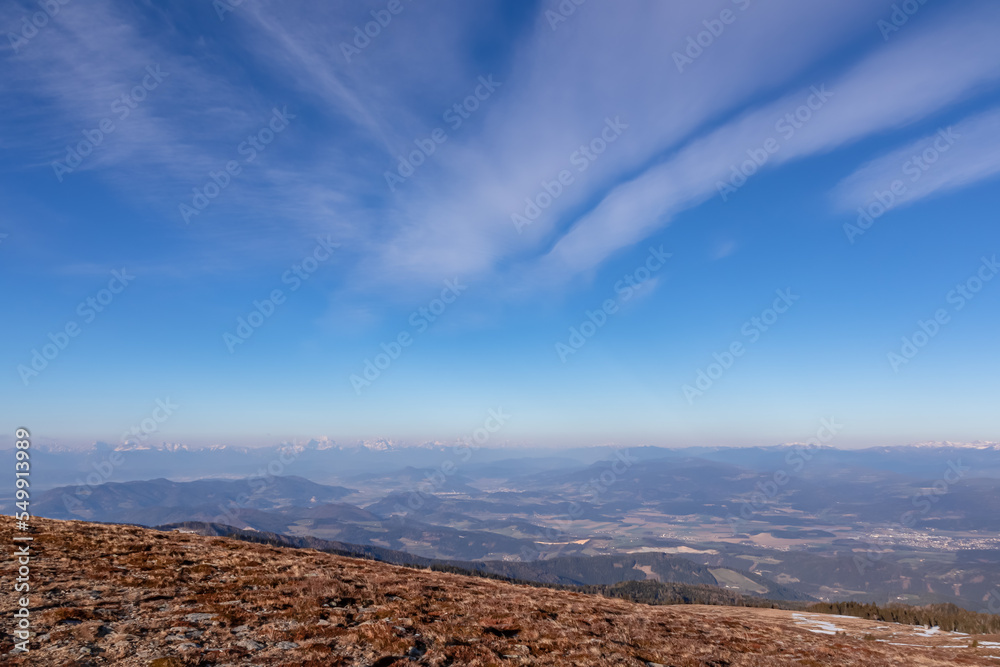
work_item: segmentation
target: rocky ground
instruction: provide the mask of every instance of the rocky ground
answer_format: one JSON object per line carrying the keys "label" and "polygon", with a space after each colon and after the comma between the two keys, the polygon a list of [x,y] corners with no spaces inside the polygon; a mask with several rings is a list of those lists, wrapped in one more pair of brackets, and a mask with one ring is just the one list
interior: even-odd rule
{"label": "rocky ground", "polygon": [[[123,526],[33,519],[35,552],[31,565],[32,590],[29,594],[34,635],[27,654],[13,652],[12,617],[18,596],[11,592],[17,565],[11,547],[4,548],[2,615],[7,625],[0,646],[4,665],[133,665],[165,667],[194,665],[512,666],[516,665],[733,666],[817,665],[872,666],[1000,665],[1000,636],[969,636],[851,618],[765,609],[697,606],[652,607],[613,599],[523,586],[345,558],[308,550],[279,549],[228,539]],[[13,519],[4,516],[0,532],[4,544],[13,545]]]}

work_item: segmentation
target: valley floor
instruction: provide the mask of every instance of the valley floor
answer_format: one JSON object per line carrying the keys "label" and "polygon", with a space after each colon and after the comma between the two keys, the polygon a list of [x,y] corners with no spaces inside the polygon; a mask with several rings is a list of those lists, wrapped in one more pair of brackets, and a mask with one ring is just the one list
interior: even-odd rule
{"label": "valley floor", "polygon": [[[969,636],[851,618],[780,610],[698,606],[653,607],[619,600],[395,566],[305,550],[276,548],[228,539],[131,527],[35,518],[30,593],[32,635],[29,654],[15,653],[11,628],[17,597],[11,590],[18,566],[10,546],[4,547],[1,567],[6,589],[0,609],[5,626],[0,648],[5,665],[127,665],[165,667],[192,665],[348,665],[385,667],[409,665],[460,666],[514,665],[743,666],[806,665],[877,666],[1000,665],[1000,636]],[[6,546],[14,544],[14,519],[3,517],[0,538]]]}

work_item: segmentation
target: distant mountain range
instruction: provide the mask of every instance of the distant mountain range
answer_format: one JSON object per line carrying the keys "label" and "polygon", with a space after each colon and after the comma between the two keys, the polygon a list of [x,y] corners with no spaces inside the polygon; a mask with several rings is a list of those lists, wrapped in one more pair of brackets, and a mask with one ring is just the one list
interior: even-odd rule
{"label": "distant mountain range", "polygon": [[332,450],[339,451],[364,450],[385,452],[403,449],[443,449],[458,446],[437,442],[406,444],[388,439],[374,439],[344,443],[339,443],[333,440],[324,438],[310,440],[304,443],[296,443],[284,442],[269,446],[253,447],[220,444],[204,446],[191,446],[181,443],[155,443],[128,441],[116,444],[112,444],[102,441],[96,441],[84,447],[72,447],[64,445],[50,445],[42,444],[34,445],[34,449],[51,452],[135,451],[196,452],[233,451],[243,453],[254,451],[321,451]]}
{"label": "distant mountain range", "polygon": [[[341,451],[364,450],[376,452],[386,452],[411,449],[447,451],[462,447],[462,443],[446,443],[438,441],[415,443],[405,443],[387,439],[375,439],[342,443],[325,438],[299,443],[286,442],[258,447],[219,444],[203,446],[191,446],[181,443],[151,443],[127,442],[115,444],[99,441],[80,447],[41,444],[33,445],[34,449],[48,452],[77,453],[101,451],[121,451],[206,452],[227,451],[243,453],[251,452],[306,451]],[[926,441],[906,445],[878,446],[854,449],[843,449],[824,445],[822,449],[856,452],[875,452],[904,451],[914,448],[925,449],[959,449],[1000,451],[1000,442],[986,441],[961,442],[943,441]],[[690,456],[729,452],[735,450],[786,451],[791,448],[802,447],[805,443],[790,442],[767,446],[742,447],[736,446],[664,448],[644,446],[630,449],[647,449],[665,453],[671,452]],[[592,447],[563,449],[547,448],[496,448],[495,451],[504,451],[508,455],[529,454],[542,451],[548,454],[557,454],[561,452],[600,451],[630,448],[600,445]]]}
{"label": "distant mountain range", "polygon": [[[622,451],[635,461],[671,461],[700,460],[771,473],[789,469],[789,461],[806,457],[796,452],[806,451],[809,460],[822,457],[824,467],[874,470],[932,479],[941,476],[951,462],[960,461],[974,470],[977,477],[1000,478],[1000,443],[920,443],[916,445],[846,450],[824,447],[804,451],[800,445],[782,445],[767,447],[693,447],[674,449],[655,447],[616,448],[607,446],[565,449],[459,448],[439,443],[405,446],[384,439],[344,445],[328,440],[312,440],[303,444],[288,444],[256,448],[222,445],[204,448],[190,448],[181,444],[145,445],[112,445],[99,442],[84,450],[38,445],[33,452],[38,465],[32,476],[33,488],[43,489],[64,485],[89,485],[164,477],[177,480],[299,475],[319,482],[341,484],[355,476],[378,476],[411,466],[433,477],[436,471],[453,468],[456,474],[479,479],[491,479],[497,483],[547,471],[581,471]],[[454,484],[451,473],[447,484]]]}

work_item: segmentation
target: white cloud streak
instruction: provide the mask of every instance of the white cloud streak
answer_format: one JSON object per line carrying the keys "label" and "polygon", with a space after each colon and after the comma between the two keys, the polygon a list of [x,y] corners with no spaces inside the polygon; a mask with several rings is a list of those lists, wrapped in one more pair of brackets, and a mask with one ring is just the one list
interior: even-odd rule
{"label": "white cloud streak", "polygon": [[894,207],[911,204],[928,197],[957,190],[997,176],[1000,172],[1000,108],[977,115],[927,136],[869,162],[842,181],[835,191],[836,204],[843,210],[852,211],[869,204],[876,199],[876,193],[892,192],[893,184],[898,181],[903,186],[895,188],[902,193],[895,197]]}
{"label": "white cloud streak", "polygon": [[[766,168],[829,151],[872,134],[892,130],[936,112],[1000,79],[1000,40],[995,39],[1000,22],[996,8],[979,8],[934,25],[911,29],[910,33],[869,57],[842,76],[832,80],[828,87],[833,97],[773,155]],[[775,123],[808,99],[809,90],[802,90],[754,111],[689,144],[666,162],[650,169],[637,178],[618,187],[562,237],[542,263],[543,272],[566,277],[594,267],[615,252],[637,242],[668,222],[671,216],[716,194],[718,184],[729,179],[732,166],[747,160],[746,150],[761,147],[768,138],[779,136]]]}

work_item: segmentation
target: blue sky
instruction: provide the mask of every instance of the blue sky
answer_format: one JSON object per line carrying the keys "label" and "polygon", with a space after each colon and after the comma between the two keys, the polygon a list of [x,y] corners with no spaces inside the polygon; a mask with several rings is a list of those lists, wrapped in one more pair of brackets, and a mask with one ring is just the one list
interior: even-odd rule
{"label": "blue sky", "polygon": [[142,437],[155,442],[258,444],[308,438],[454,442],[476,431],[498,407],[511,417],[491,436],[493,444],[755,445],[806,440],[831,417],[842,425],[834,444],[850,447],[934,440],[998,440],[1000,287],[994,258],[1000,251],[1000,7],[991,2],[733,1],[356,2],[67,2],[3,5],[0,260],[7,317],[2,335],[4,437],[22,424],[49,443],[116,442],[167,398],[179,407]]}

